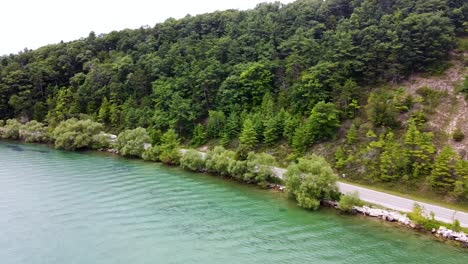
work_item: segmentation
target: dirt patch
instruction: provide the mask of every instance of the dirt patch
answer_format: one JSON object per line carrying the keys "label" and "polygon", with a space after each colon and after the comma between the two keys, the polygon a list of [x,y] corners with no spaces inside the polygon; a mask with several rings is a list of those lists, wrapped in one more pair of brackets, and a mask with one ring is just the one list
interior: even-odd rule
{"label": "dirt patch", "polygon": [[[434,77],[426,77],[420,74],[416,74],[412,76],[398,85],[400,87],[404,87],[407,92],[414,96],[418,96],[416,91],[420,88],[425,87],[438,91],[446,91],[449,95],[441,101],[430,116],[428,122],[431,131],[439,137],[439,142],[443,144],[450,144],[464,159],[468,159],[467,151],[468,147],[468,104],[463,95],[456,93],[456,86],[460,84],[468,74],[468,70],[463,63],[463,59],[459,60],[453,59],[451,62],[452,65],[443,75]],[[455,142],[452,138],[452,134],[456,128],[460,128],[465,135],[465,139],[460,142]],[[443,138],[441,135],[445,135]]]}

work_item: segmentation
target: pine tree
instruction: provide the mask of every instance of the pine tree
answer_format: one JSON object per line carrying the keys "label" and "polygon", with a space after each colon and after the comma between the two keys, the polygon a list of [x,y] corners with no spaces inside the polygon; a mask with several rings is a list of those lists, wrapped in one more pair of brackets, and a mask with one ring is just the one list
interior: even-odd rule
{"label": "pine tree", "polygon": [[302,125],[303,126],[300,126],[295,130],[294,135],[292,141],[292,147],[294,151],[297,155],[304,155],[310,143],[309,141],[309,137],[308,130],[306,126]]}
{"label": "pine tree", "polygon": [[265,122],[265,127],[263,135],[264,135],[264,143],[267,145],[272,145],[277,142],[280,138],[282,134],[282,132],[283,122],[282,117],[280,113]]}
{"label": "pine tree", "polygon": [[421,176],[426,176],[430,174],[433,154],[435,153],[435,147],[432,142],[432,133],[423,133],[418,130],[415,121],[411,118],[408,123],[408,127],[405,136],[405,141],[406,155],[408,156],[410,168],[409,168],[414,178],[418,178]]}
{"label": "pine tree", "polygon": [[206,136],[203,125],[198,123],[193,132],[191,143],[191,145],[197,147],[203,145],[206,141]]}
{"label": "pine tree", "polygon": [[107,98],[105,96],[102,101],[102,103],[98,113],[98,120],[101,122],[106,124],[109,123],[110,115],[110,104]]}
{"label": "pine tree", "polygon": [[300,125],[300,120],[297,116],[293,116],[288,113],[286,113],[284,120],[283,137],[287,139],[289,145],[292,145],[293,141],[293,136],[294,138],[295,131]]}
{"label": "pine tree", "polygon": [[353,123],[348,131],[346,136],[347,140],[347,144],[351,144],[349,145],[355,144],[358,140],[359,137],[357,128],[356,127]]}
{"label": "pine tree", "polygon": [[253,148],[257,143],[258,142],[257,137],[257,133],[255,129],[254,123],[248,118],[244,121],[241,134],[239,138],[240,142],[245,145]]}
{"label": "pine tree", "polygon": [[386,135],[383,147],[383,151],[380,156],[380,175],[381,180],[386,181],[394,181],[402,178],[406,179],[407,175],[406,173],[407,163],[408,163],[405,155],[402,155],[401,151],[402,145],[394,140],[394,135],[391,131]]}
{"label": "pine tree", "polygon": [[459,158],[454,150],[449,146],[445,146],[440,153],[435,159],[434,166],[431,174],[428,179],[433,189],[441,193],[453,191],[456,178],[455,171],[455,165],[458,159]]}
{"label": "pine tree", "polygon": [[239,114],[233,111],[234,112],[231,112],[227,120],[225,127],[225,131],[224,131],[226,135],[223,134],[223,136],[227,136],[228,139],[232,139],[237,137],[240,131],[240,125]]}

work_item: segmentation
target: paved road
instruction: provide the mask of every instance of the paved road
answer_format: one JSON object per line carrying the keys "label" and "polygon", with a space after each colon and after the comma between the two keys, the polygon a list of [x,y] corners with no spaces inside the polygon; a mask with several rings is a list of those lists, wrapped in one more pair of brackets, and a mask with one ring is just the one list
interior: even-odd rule
{"label": "paved road", "polygon": [[405,212],[410,212],[413,208],[414,204],[416,203],[422,206],[427,215],[432,211],[435,215],[435,219],[448,223],[452,223],[454,219],[458,219],[462,227],[468,227],[468,213],[457,211],[439,206],[434,205],[413,200],[377,191],[341,182],[337,182],[338,186],[342,193],[349,193],[357,191],[361,199],[368,202],[381,205],[387,208]]}
{"label": "paved road", "polygon": [[[336,183],[342,193],[351,193],[357,191],[359,194],[360,199],[370,203],[381,205],[387,208],[404,212],[411,212],[416,202],[423,207],[425,213],[429,216],[431,211],[434,212],[436,219],[447,223],[452,223],[454,219],[458,219],[462,227],[468,227],[468,213],[457,211],[439,206],[434,205],[413,200],[365,188],[341,182]],[[284,179],[285,169],[273,167],[272,170],[277,177]]]}

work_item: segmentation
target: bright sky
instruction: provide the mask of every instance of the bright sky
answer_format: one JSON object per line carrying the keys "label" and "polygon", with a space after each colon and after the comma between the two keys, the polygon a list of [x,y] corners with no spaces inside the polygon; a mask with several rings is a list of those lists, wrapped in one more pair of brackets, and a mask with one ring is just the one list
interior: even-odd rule
{"label": "bright sky", "polygon": [[[145,25],[153,26],[157,23],[165,21],[168,17],[181,18],[188,14],[194,15],[218,10],[235,9],[245,10],[253,8],[260,2],[275,2],[267,0],[0,0],[0,35],[2,40],[0,44],[0,55],[19,52],[25,48],[34,49],[44,45],[87,37],[90,31],[94,31],[98,34],[128,28],[138,28]],[[294,0],[279,0],[283,3],[290,3]]]}

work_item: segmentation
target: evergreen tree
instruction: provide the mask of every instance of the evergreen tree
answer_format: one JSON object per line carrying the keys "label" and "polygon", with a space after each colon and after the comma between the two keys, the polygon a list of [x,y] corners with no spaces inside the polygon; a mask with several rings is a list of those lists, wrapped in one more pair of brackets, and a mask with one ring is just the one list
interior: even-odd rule
{"label": "evergreen tree", "polygon": [[288,113],[286,113],[284,120],[284,126],[283,133],[283,137],[287,139],[289,145],[292,145],[293,141],[294,133],[295,135],[295,130],[300,126],[301,122],[299,117],[298,116],[294,116]]}
{"label": "evergreen tree", "polygon": [[281,136],[282,134],[282,122],[281,117],[279,114],[275,116],[266,121],[264,133],[263,132],[264,138],[264,142],[265,144],[270,146],[277,142]]}
{"label": "evergreen tree", "polygon": [[240,131],[240,124],[239,115],[238,113],[233,111],[234,112],[231,112],[227,120],[225,127],[225,135],[224,134],[222,135],[227,137],[227,139],[232,139],[237,137]]}
{"label": "evergreen tree", "polygon": [[435,147],[432,142],[432,133],[423,133],[418,130],[414,119],[410,119],[408,123],[408,127],[405,136],[405,140],[406,154],[408,157],[411,171],[414,178],[418,178],[421,176],[427,176],[430,174],[432,161],[432,157],[435,151]]}
{"label": "evergreen tree", "polygon": [[192,146],[197,147],[201,146],[202,145],[206,142],[206,137],[204,129],[204,126],[201,124],[197,124],[193,132],[191,143]]}
{"label": "evergreen tree", "polygon": [[405,155],[401,153],[402,146],[394,138],[394,134],[390,131],[386,136],[383,145],[382,152],[380,156],[380,175],[381,180],[386,181],[395,181],[402,178],[407,180],[407,170],[406,172],[407,164],[407,160]]}
{"label": "evergreen tree", "polygon": [[456,179],[455,170],[455,166],[459,158],[455,151],[449,146],[445,146],[439,154],[435,159],[434,166],[431,174],[428,180],[434,190],[441,193],[451,192],[454,188],[454,186]]}
{"label": "evergreen tree", "polygon": [[242,131],[240,136],[239,139],[241,143],[242,144],[252,148],[256,145],[258,141],[257,138],[257,133],[253,123],[249,118],[244,121]]}
{"label": "evergreen tree", "polygon": [[307,149],[310,144],[308,130],[306,126],[302,125],[303,126],[300,126],[295,130],[294,135],[292,141],[292,147],[294,151],[297,155],[304,155]]}
{"label": "evergreen tree", "polygon": [[358,131],[355,124],[352,124],[349,130],[348,131],[346,136],[347,140],[347,144],[351,144],[349,145],[355,144],[358,140],[359,138]]}
{"label": "evergreen tree", "polygon": [[110,104],[107,98],[105,97],[104,97],[100,108],[98,114],[98,120],[103,123],[105,124],[109,123],[110,119]]}

